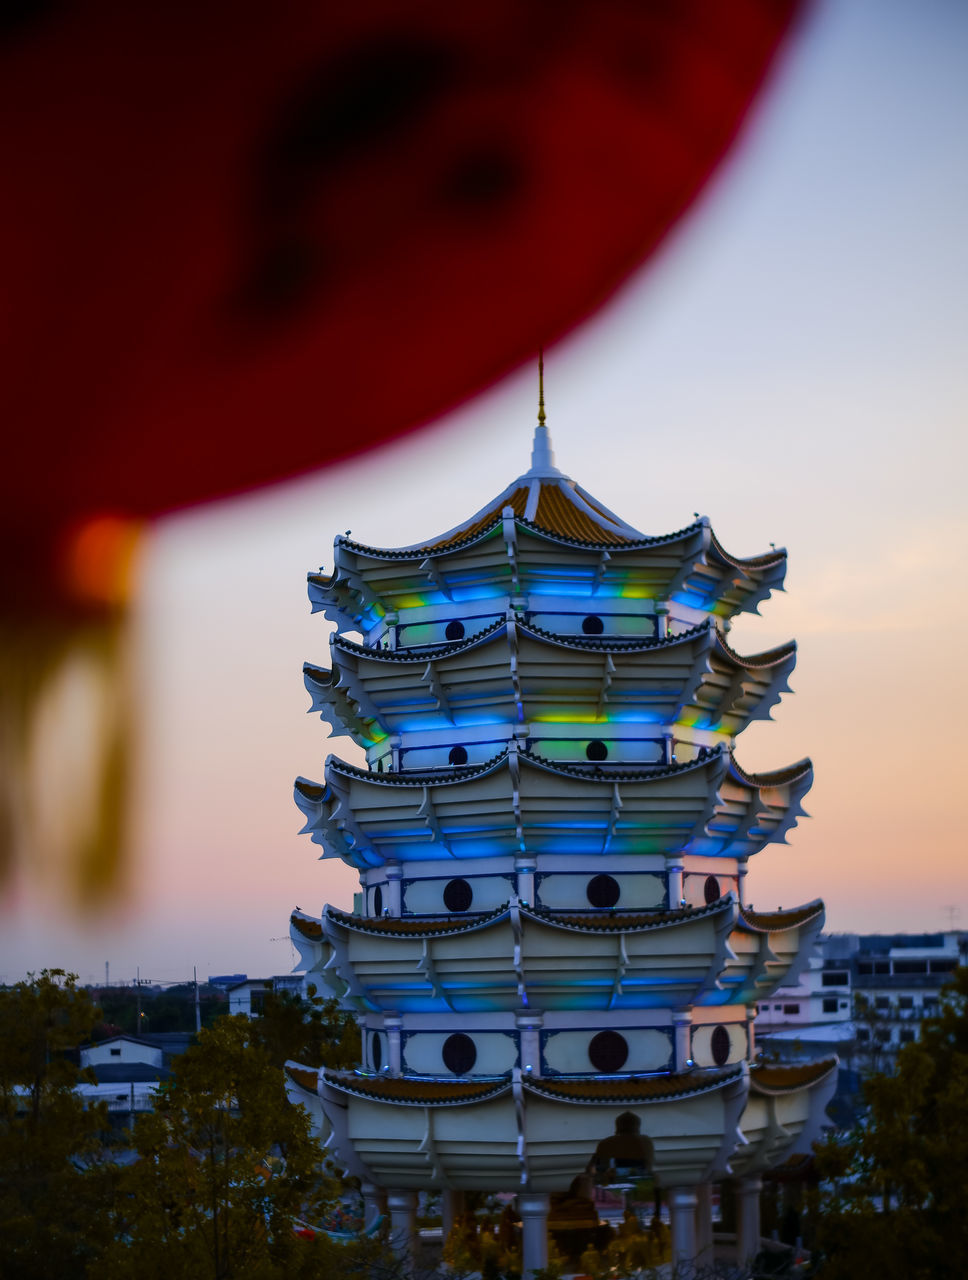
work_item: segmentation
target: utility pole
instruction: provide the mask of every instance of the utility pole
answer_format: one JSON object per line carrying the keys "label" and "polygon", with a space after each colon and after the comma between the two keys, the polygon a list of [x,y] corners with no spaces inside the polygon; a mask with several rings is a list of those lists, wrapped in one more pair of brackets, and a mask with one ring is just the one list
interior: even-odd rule
{"label": "utility pole", "polygon": [[197,974],[197,966],[193,966],[194,982],[195,1021],[196,1033],[200,1032],[201,1028],[200,1001]]}

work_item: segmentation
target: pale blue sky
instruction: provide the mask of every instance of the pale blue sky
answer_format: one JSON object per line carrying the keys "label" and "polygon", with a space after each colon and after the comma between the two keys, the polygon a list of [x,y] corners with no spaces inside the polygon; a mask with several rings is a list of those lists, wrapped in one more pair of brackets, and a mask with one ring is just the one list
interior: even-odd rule
{"label": "pale blue sky", "polygon": [[[705,512],[730,551],[753,555],[775,542],[790,549],[788,592],[736,626],[733,641],[750,652],[795,635],[801,646],[794,695],[738,741],[739,760],[751,768],[773,768],[810,753],[818,770],[807,823],[752,865],[750,895],[759,908],[826,898],[829,929],[936,929],[947,923],[946,904],[968,911],[960,752],[967,697],[960,653],[966,618],[965,410],[968,405],[968,262],[964,225],[968,198],[968,5],[930,0],[845,0],[816,6],[729,164],[656,260],[596,318],[546,356],[548,410],[559,466],[644,532],[667,532]],[[0,938],[0,978],[56,963],[90,976],[142,974],[162,980],[225,971],[286,972],[293,956],[285,937],[290,908],[349,903],[354,876],[316,858],[290,799],[294,775],[318,776],[331,745],[319,720],[306,716],[301,661],[326,659],[326,625],[309,615],[304,572],[330,562],[333,535],[348,528],[368,543],[404,544],[456,525],[527,467],[535,405],[534,370],[527,369],[426,431],[374,455],[274,492],[167,520],[149,548],[139,632],[145,748],[139,797],[135,891],[118,915],[82,929],[58,909],[50,880],[20,883]],[[321,386],[319,420],[330,430]]]}

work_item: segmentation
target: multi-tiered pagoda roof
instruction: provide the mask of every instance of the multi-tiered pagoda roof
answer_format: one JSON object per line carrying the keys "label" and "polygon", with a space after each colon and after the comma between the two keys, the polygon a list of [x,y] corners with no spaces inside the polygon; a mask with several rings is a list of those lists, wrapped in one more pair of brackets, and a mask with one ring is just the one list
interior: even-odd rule
{"label": "multi-tiered pagoda roof", "polygon": [[364,1027],[364,1059],[357,1072],[332,1073],[290,1063],[293,1094],[313,1105],[342,1162],[367,1182],[399,1188],[563,1190],[594,1158],[619,1117],[632,1110],[651,1143],[653,1171],[666,1187],[695,1187],[742,1167],[749,1175],[799,1149],[814,1133],[832,1084],[831,1064],[784,1073],[756,1062],[752,1030],[756,1002],[796,976],[824,919],[820,901],[791,911],[756,913],[744,902],[748,859],[792,830],[813,777],[809,760],[753,774],[736,759],[735,738],[751,721],[767,717],[788,687],[795,644],[744,657],[727,640],[731,617],[757,608],[784,581],[784,550],[744,559],[727,554],[704,518],[666,537],[645,536],[556,469],[545,426],[538,426],[530,470],[460,526],[418,545],[392,550],[337,537],[332,572],[309,575],[311,606],[336,623],[328,663],[308,662],[303,672],[313,711],[366,750],[364,767],[329,755],[321,780],[297,779],[294,795],[314,843],[359,870],[361,889],[354,912],[293,913],[292,936],[308,973],[357,1011]]}

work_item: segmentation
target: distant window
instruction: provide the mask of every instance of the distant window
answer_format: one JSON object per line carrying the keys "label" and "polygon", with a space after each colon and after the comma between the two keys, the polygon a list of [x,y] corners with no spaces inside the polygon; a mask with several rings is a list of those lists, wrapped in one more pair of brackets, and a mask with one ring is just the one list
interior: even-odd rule
{"label": "distant window", "polygon": [[379,1034],[373,1033],[371,1040],[371,1054],[373,1067],[374,1071],[379,1071],[382,1064],[382,1049],[381,1040]]}
{"label": "distant window", "polygon": [[838,1006],[838,1001],[836,997],[824,997],[822,1007],[824,1013],[833,1013],[837,1012]]}
{"label": "distant window", "polygon": [[784,1014],[792,1015],[799,1014],[800,1010],[799,1003],[783,1004],[782,1010]]}
{"label": "distant window", "polygon": [[957,961],[954,959],[944,959],[940,960],[930,960],[930,974],[952,972],[957,966]]}
{"label": "distant window", "polygon": [[121,1048],[120,1047],[116,1048],[110,1048],[110,1056],[121,1056]]}
{"label": "distant window", "polygon": [[857,1040],[861,1042],[866,1042],[870,1040],[870,1033],[867,1027],[859,1027],[857,1030]]}
{"label": "distant window", "polygon": [[586,748],[586,756],[589,761],[602,761],[608,758],[608,749],[605,743],[599,740],[594,740],[589,742]]}
{"label": "distant window", "polygon": [[914,1041],[915,1037],[915,1031],[911,1028],[902,1028],[899,1037],[901,1043],[910,1043]]}
{"label": "distant window", "polygon": [[729,1032],[725,1026],[719,1025],[714,1028],[711,1038],[711,1051],[714,1063],[718,1066],[724,1066],[730,1057],[731,1043]]}
{"label": "distant window", "polygon": [[928,962],[925,960],[894,960],[894,974],[925,974],[928,970]]}
{"label": "distant window", "polygon": [[612,1030],[606,1030],[596,1034],[590,1042],[588,1049],[589,1060],[594,1068],[602,1074],[613,1074],[619,1072],[626,1063],[628,1056],[628,1043],[622,1035]]}
{"label": "distant window", "polygon": [[901,1010],[913,1010],[914,1006],[914,1001],[913,996],[901,995],[898,1000],[898,1005]]}
{"label": "distant window", "polygon": [[589,615],[584,618],[582,622],[582,630],[585,635],[599,635],[603,633],[604,625],[601,617],[594,615]]}
{"label": "distant window", "polygon": [[468,759],[468,754],[466,748],[460,744],[451,748],[448,758],[451,765],[463,765],[467,763]]}
{"label": "distant window", "polygon": [[471,905],[473,898],[473,891],[468,881],[462,878],[456,878],[449,881],[444,888],[443,895],[444,904],[448,911],[458,913],[467,911]]}
{"label": "distant window", "polygon": [[891,1033],[889,1028],[879,1027],[875,1029],[875,1038],[880,1043],[888,1043],[891,1038]]}
{"label": "distant window", "polygon": [[445,631],[445,636],[448,641],[456,641],[465,637],[465,628],[463,623],[459,620],[452,620],[447,625]]}
{"label": "distant window", "polygon": [[839,1007],[842,1009],[848,1009],[848,1002],[842,999],[839,1003]]}
{"label": "distant window", "polygon": [[859,962],[858,966],[858,970],[861,975],[873,975],[874,971],[874,967],[872,962]]}
{"label": "distant window", "polygon": [[709,875],[704,882],[704,899],[707,905],[712,903],[719,899],[721,892],[719,881],[715,876]]}
{"label": "distant window", "polygon": [[467,1035],[463,1033],[456,1033],[449,1036],[443,1044],[442,1053],[443,1062],[449,1071],[456,1075],[464,1075],[471,1071],[476,1062],[477,1053],[473,1040]]}
{"label": "distant window", "polygon": [[878,961],[874,963],[874,973],[878,975],[886,975],[890,973],[890,961]]}
{"label": "distant window", "polygon": [[822,975],[822,986],[845,986],[848,982],[848,973],[840,971],[825,971]]}
{"label": "distant window", "polygon": [[593,877],[588,883],[586,890],[586,896],[591,906],[601,909],[608,909],[614,907],[620,899],[620,887],[618,883],[611,875],[600,874]]}
{"label": "distant window", "polygon": [[378,916],[382,915],[383,905],[383,894],[381,885],[377,885],[374,890],[373,901],[374,915]]}
{"label": "distant window", "polygon": [[875,1007],[879,1010],[886,1010],[890,1008],[890,998],[885,996],[877,996],[875,999]]}

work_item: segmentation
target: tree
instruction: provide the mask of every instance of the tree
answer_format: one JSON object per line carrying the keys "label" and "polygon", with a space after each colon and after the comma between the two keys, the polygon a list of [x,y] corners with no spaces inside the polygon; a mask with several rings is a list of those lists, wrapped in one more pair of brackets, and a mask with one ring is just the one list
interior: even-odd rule
{"label": "tree", "polygon": [[968,969],[959,969],[945,990],[939,1014],[923,1021],[921,1039],[901,1048],[893,1075],[873,1075],[863,1084],[867,1113],[850,1133],[818,1147],[819,1171],[830,1189],[819,1194],[817,1241],[825,1257],[821,1273],[826,1280],[874,1274],[887,1280],[914,1280],[963,1275],[968,1257]]}
{"label": "tree", "polygon": [[114,1239],[98,1272],[107,1277],[168,1280],[177,1275],[228,1280],[299,1275],[312,1251],[294,1230],[301,1218],[318,1221],[338,1192],[338,1183],[323,1171],[321,1146],[310,1136],[306,1112],[287,1101],[281,1072],[260,1041],[257,1022],[241,1017],[226,1017],[200,1033],[198,1041],[177,1060],[171,1082],[161,1089],[155,1113],[139,1118],[133,1136],[140,1158],[122,1173],[113,1229]]}
{"label": "tree", "polygon": [[256,1040],[280,1068],[289,1059],[316,1066],[321,1065],[337,1068],[351,1067],[359,1062],[361,1051],[359,1028],[354,1017],[341,1009],[336,998],[324,999],[318,996],[314,987],[310,986],[308,1000],[290,992],[269,990],[265,992],[262,1016],[253,1020],[253,1031]]}
{"label": "tree", "polygon": [[107,1228],[97,1211],[97,1205],[110,1194],[115,1170],[103,1159],[108,1119],[103,1106],[86,1107],[75,1087],[85,1076],[76,1063],[76,1050],[89,1036],[100,1014],[87,992],[77,987],[77,976],[54,968],[0,991],[0,1274],[30,1280],[55,1274],[61,1277],[84,1276],[87,1262],[96,1255]]}

